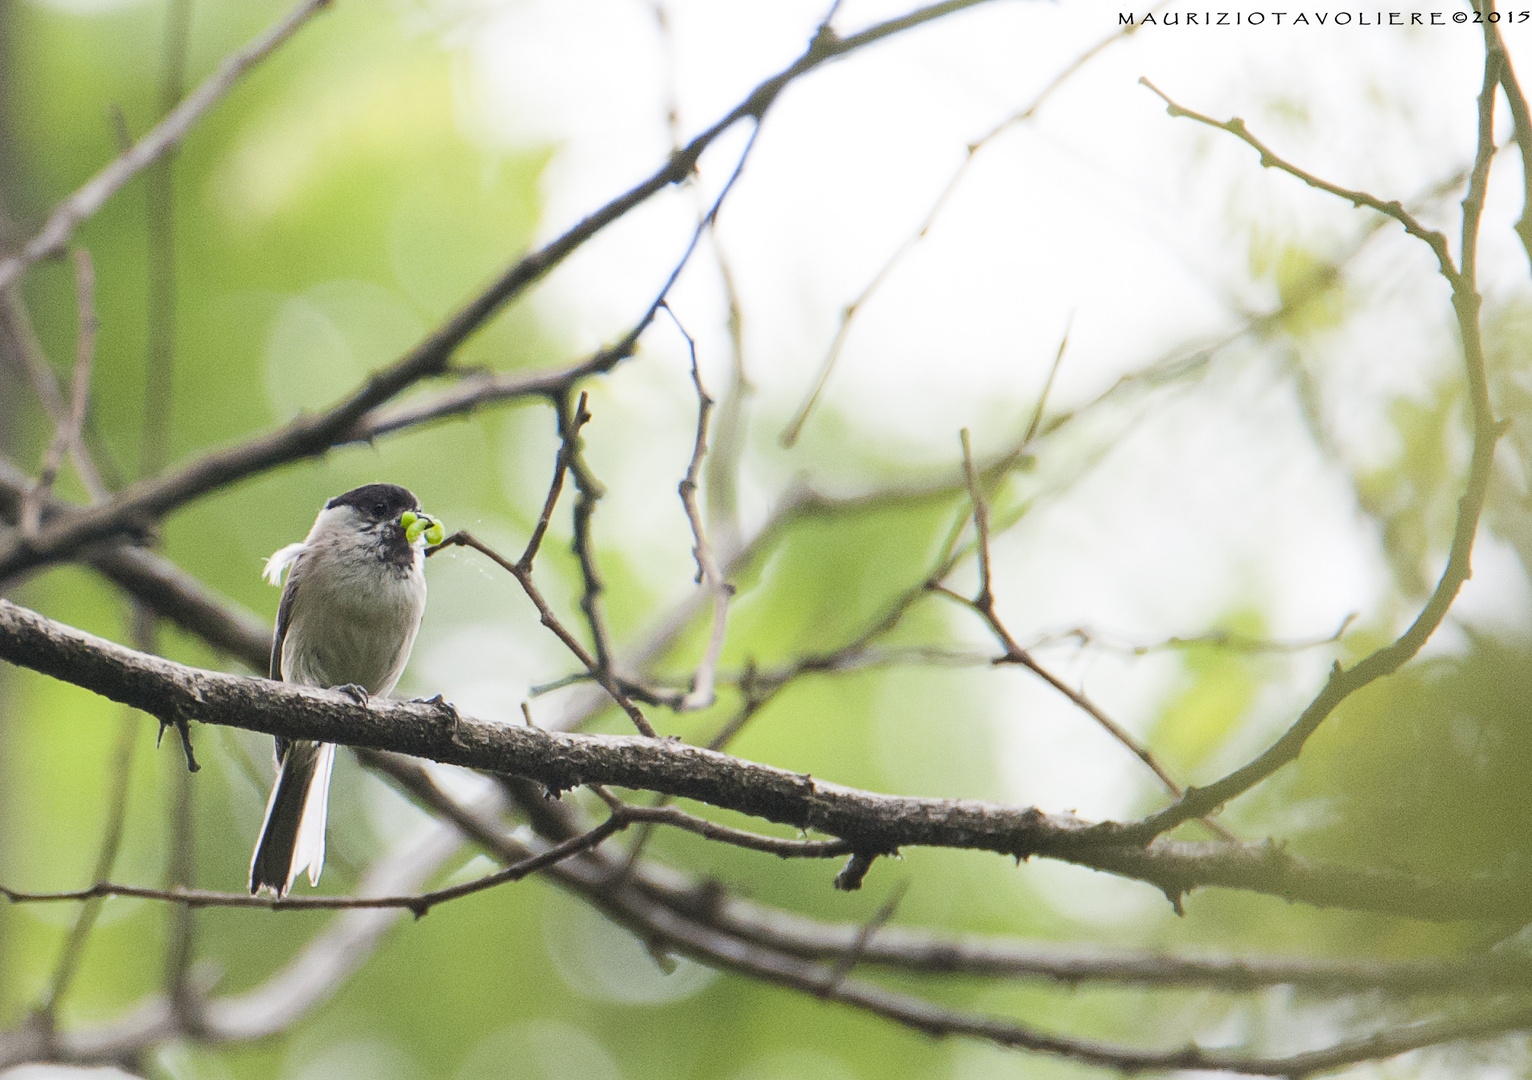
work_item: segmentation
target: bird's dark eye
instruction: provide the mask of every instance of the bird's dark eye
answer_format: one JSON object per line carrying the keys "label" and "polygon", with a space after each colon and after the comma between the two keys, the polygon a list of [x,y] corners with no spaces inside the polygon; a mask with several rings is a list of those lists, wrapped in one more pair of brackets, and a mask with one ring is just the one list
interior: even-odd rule
{"label": "bird's dark eye", "polygon": [[383,517],[387,515],[387,509],[386,504],[375,504],[372,508],[374,514],[379,517]]}

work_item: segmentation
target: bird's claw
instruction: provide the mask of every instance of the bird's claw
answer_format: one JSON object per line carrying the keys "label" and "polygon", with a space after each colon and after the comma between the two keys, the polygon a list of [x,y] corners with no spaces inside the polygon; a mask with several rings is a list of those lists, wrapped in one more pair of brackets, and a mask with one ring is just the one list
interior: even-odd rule
{"label": "bird's claw", "polygon": [[345,684],[333,688],[333,689],[350,697],[358,704],[365,707],[370,702],[370,694],[365,688],[357,684]]}
{"label": "bird's claw", "polygon": [[454,704],[446,700],[440,692],[430,698],[412,698],[413,703],[429,705],[433,706],[449,718],[454,741],[456,741],[457,733],[461,723],[461,717]]}

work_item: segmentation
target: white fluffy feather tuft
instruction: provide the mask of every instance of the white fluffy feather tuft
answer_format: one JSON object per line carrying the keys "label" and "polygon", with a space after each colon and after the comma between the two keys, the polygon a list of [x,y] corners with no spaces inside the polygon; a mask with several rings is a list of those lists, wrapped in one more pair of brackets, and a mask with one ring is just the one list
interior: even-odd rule
{"label": "white fluffy feather tuft", "polygon": [[307,550],[307,542],[295,542],[279,549],[268,558],[263,569],[262,576],[270,585],[281,586],[283,574],[299,556]]}

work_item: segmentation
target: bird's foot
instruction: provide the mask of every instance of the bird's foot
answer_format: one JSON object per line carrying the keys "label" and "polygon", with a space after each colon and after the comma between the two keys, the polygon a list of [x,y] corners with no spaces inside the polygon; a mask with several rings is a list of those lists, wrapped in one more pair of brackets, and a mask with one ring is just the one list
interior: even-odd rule
{"label": "bird's foot", "polygon": [[417,698],[411,699],[413,703],[431,705],[446,716],[450,724],[452,742],[458,742],[458,733],[461,723],[461,717],[454,704],[445,700],[442,694],[439,693],[430,698]]}
{"label": "bird's foot", "polygon": [[331,688],[350,697],[359,705],[366,706],[370,700],[370,693],[363,687],[357,684],[345,684]]}

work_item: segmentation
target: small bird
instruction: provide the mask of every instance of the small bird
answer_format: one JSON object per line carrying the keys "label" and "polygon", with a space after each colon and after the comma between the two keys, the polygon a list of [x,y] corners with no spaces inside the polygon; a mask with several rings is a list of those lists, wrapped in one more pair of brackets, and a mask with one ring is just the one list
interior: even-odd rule
{"label": "small bird", "polygon": [[[422,512],[415,494],[398,485],[373,482],[328,500],[304,541],[284,546],[267,560],[263,576],[275,586],[287,571],[270,657],[269,678],[296,684],[339,689],[364,704],[370,696],[384,696],[394,688],[406,665],[426,604],[423,545],[442,541],[442,524]],[[334,744],[276,738],[277,774],[251,863],[249,885],[252,895],[264,887],[283,897],[306,868],[311,885],[317,885],[324,861],[328,792],[335,752]]]}

